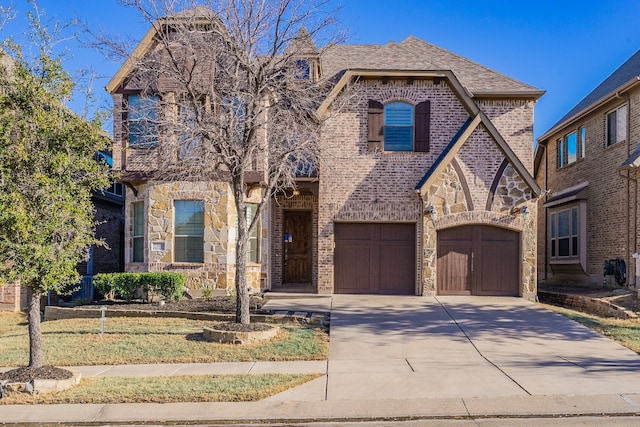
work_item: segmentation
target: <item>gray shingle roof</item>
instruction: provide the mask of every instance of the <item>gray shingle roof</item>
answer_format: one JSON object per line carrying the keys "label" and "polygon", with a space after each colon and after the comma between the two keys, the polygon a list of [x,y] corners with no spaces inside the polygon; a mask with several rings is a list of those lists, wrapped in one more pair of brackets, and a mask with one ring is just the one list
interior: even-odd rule
{"label": "gray shingle roof", "polygon": [[640,49],[609,76],[558,121],[550,129],[554,128],[570,118],[587,109],[599,100],[611,93],[633,79],[640,75]]}
{"label": "gray shingle roof", "polygon": [[536,88],[513,79],[476,63],[468,59],[411,36],[400,43],[391,42],[385,45],[338,45],[330,46],[322,52],[322,69],[325,77],[330,77],[345,69],[416,70],[451,70],[465,87],[473,93],[541,92]]}

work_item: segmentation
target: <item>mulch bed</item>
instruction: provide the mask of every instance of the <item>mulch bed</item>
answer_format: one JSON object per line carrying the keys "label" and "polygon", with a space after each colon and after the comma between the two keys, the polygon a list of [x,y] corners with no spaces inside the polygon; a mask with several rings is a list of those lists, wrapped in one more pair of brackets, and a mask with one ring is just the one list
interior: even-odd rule
{"label": "mulch bed", "polygon": [[269,324],[261,323],[257,323],[243,324],[231,322],[220,322],[222,323],[217,323],[211,326],[213,329],[225,331],[236,332],[245,332],[264,331],[272,329],[274,326]]}
{"label": "mulch bed", "polygon": [[[107,306],[108,310],[137,310],[170,311],[193,312],[212,312],[235,313],[236,309],[236,299],[233,297],[226,297],[214,297],[210,299],[190,299],[184,298],[177,302],[166,301],[162,306],[159,302],[149,303],[145,303],[137,301],[128,302],[107,300],[95,302],[90,305],[95,306]],[[254,312],[258,312],[261,308],[264,302],[263,298],[259,296],[250,296],[250,311]]]}
{"label": "mulch bed", "polygon": [[40,368],[22,367],[1,373],[0,374],[0,380],[8,380],[9,382],[26,383],[36,379],[57,380],[63,380],[72,378],[73,374],[71,371],[53,366],[44,366]]}

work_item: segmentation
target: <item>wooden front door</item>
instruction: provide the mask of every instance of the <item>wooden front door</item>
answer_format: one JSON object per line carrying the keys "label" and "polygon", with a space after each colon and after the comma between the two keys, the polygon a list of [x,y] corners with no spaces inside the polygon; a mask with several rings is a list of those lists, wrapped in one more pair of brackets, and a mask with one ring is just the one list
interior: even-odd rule
{"label": "wooden front door", "polygon": [[519,234],[513,231],[496,227],[477,225],[469,225],[438,231],[437,290],[438,295],[474,295],[497,296],[519,296],[519,258],[520,251]]}
{"label": "wooden front door", "polygon": [[299,284],[310,285],[312,281],[312,211],[284,211],[284,217],[283,242],[284,248],[283,271],[283,284]]}

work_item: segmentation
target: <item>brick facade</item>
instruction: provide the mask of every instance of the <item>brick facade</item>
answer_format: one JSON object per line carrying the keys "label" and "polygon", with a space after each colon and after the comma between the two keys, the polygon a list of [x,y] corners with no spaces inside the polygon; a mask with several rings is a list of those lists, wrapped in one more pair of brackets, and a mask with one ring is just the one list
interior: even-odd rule
{"label": "brick facade", "polygon": [[[640,89],[635,89],[630,93],[620,97],[614,97],[579,119],[549,134],[542,143],[541,153],[535,177],[542,188],[550,191],[540,201],[540,216],[538,220],[538,261],[539,279],[552,283],[580,283],[601,285],[604,279],[603,270],[604,260],[620,257],[626,260],[628,277],[627,283],[636,284],[633,253],[640,251],[639,243],[638,214],[639,204],[637,180],[637,170],[618,172],[618,168],[637,147],[640,139]],[[543,208],[544,203],[565,190],[579,185],[586,185],[586,192],[581,201],[586,207],[586,235],[582,235],[585,263],[570,269],[554,263],[550,258],[550,212],[560,207]],[[556,159],[559,139],[583,126],[586,130],[585,157],[559,168]],[[606,114],[620,105],[627,105],[627,140],[606,147]],[[563,206],[575,206],[578,201]]]}

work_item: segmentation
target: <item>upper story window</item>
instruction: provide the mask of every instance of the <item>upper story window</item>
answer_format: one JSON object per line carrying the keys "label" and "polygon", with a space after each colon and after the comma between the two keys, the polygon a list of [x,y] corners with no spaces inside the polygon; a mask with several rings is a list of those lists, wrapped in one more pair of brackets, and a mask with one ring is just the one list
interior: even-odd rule
{"label": "upper story window", "polygon": [[404,151],[429,152],[430,122],[430,101],[421,102],[414,106],[406,102],[391,102],[385,105],[378,101],[369,100],[368,109],[368,143],[371,150],[378,151],[384,149],[384,151]]}
{"label": "upper story window", "polygon": [[300,59],[295,61],[295,71],[294,78],[297,80],[309,80],[310,78],[311,69],[309,60],[305,59]]}
{"label": "upper story window", "polygon": [[128,95],[128,105],[127,118],[129,145],[132,147],[145,147],[156,146],[158,139],[158,123],[160,107],[160,98],[156,96]]}
{"label": "upper story window", "polygon": [[559,168],[575,162],[580,159],[584,158],[585,154],[586,136],[586,128],[583,126],[574,131],[557,140],[557,167]]}
{"label": "upper story window", "polygon": [[174,202],[175,214],[174,257],[174,262],[181,262],[204,263],[204,202],[200,200],[177,200]]}
{"label": "upper story window", "polygon": [[402,102],[393,102],[384,106],[384,151],[413,151],[414,115],[414,107],[410,104]]}
{"label": "upper story window", "polygon": [[619,142],[625,141],[627,136],[627,105],[623,105],[607,113],[606,116],[606,146],[610,146]]}
{"label": "upper story window", "polygon": [[144,202],[133,203],[133,231],[132,236],[133,240],[133,244],[131,262],[143,262],[144,260],[144,206]]}
{"label": "upper story window", "polygon": [[193,105],[184,104],[179,106],[178,113],[179,125],[178,145],[179,143],[178,156],[179,159],[185,159],[197,157],[199,154],[202,138],[202,130],[198,123],[198,112],[194,108],[205,108],[205,105],[198,105],[194,107]]}

